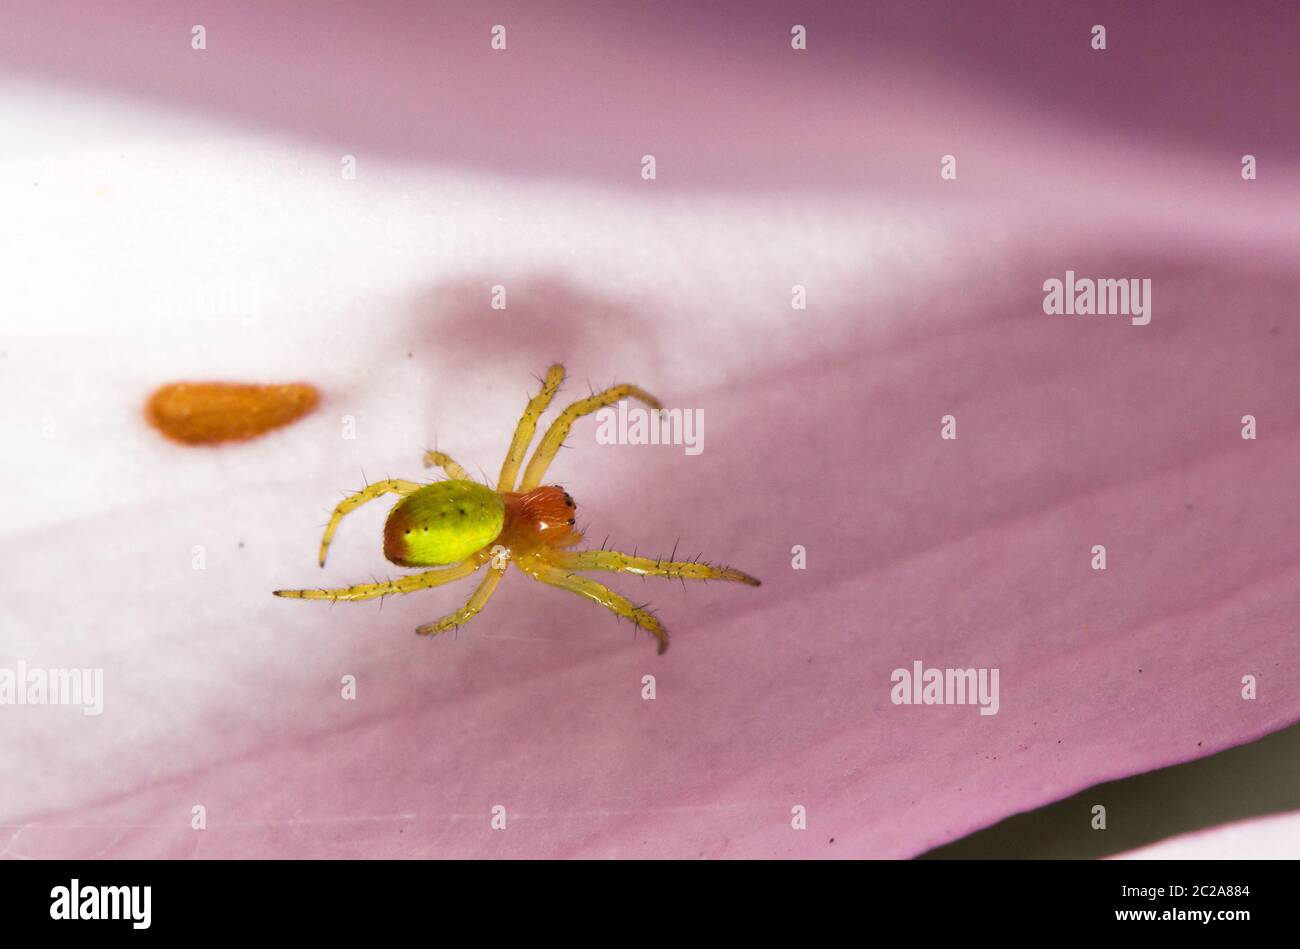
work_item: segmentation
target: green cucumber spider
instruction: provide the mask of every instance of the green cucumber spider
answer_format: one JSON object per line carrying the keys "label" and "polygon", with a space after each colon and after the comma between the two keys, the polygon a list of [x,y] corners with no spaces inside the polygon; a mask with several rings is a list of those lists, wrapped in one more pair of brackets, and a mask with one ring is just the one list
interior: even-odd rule
{"label": "green cucumber spider", "polygon": [[416,629],[418,634],[435,634],[463,625],[481,610],[493,594],[511,563],[535,580],[586,597],[654,634],[661,655],[668,647],[668,632],[651,612],[579,572],[608,571],[684,579],[721,579],[758,586],[760,581],[740,571],[703,562],[654,559],[604,549],[573,551],[584,535],[574,529],[576,504],[564,488],[539,484],[576,420],[630,396],[658,411],[660,402],[639,387],[623,384],[572,403],[552,422],[520,477],[518,473],[539,421],[565,377],[564,367],[551,365],[541,391],[529,402],[517,426],[495,490],[477,482],[454,460],[439,451],[426,452],[424,466],[440,466],[451,479],[427,484],[397,479],[382,480],[344,499],[333,511],[320,545],[319,562],[323,568],[329,545],[342,517],[369,501],[391,493],[401,497],[389,513],[384,530],[384,557],[399,566],[437,568],[392,580],[336,589],[276,590],[275,596],[319,600],[364,600],[427,589],[467,577],[489,563],[488,571],[465,605],[454,613]]}

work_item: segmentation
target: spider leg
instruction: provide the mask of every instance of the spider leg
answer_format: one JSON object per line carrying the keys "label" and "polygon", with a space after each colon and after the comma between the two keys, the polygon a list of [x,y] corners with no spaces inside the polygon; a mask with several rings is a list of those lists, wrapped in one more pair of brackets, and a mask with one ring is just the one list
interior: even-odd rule
{"label": "spider leg", "polygon": [[435,450],[427,451],[424,457],[424,467],[440,466],[452,480],[473,481],[473,479],[465,469],[446,454]]}
{"label": "spider leg", "polygon": [[655,576],[702,580],[717,579],[739,582],[754,586],[761,585],[758,579],[733,568],[696,561],[677,561],[647,558],[611,550],[588,550],[584,551],[556,551],[547,558],[549,562],[560,568],[568,570],[593,570],[631,573],[643,576]]}
{"label": "spider leg", "polygon": [[539,485],[548,467],[566,438],[572,426],[577,419],[629,397],[637,399],[656,410],[663,407],[656,398],[634,385],[622,384],[570,404],[553,422],[535,451],[526,468],[518,490],[524,493]]}
{"label": "spider leg", "polygon": [[658,639],[658,653],[662,655],[668,649],[668,634],[656,616],[644,607],[638,607],[626,598],[594,580],[568,572],[539,559],[533,559],[522,567],[530,576],[543,583],[578,594],[604,607],[619,616],[628,618],[637,626],[645,629]]}
{"label": "spider leg", "polygon": [[417,633],[423,635],[437,634],[452,628],[457,628],[465,624],[478,613],[492,596],[504,575],[505,570],[490,569],[468,601],[461,609],[432,623],[423,625],[416,629]]}
{"label": "spider leg", "polygon": [[503,462],[496,490],[506,492],[513,491],[520,466],[534,435],[538,419],[545,411],[566,375],[562,365],[557,363],[550,367],[540,392],[530,400],[518,423],[507,454]]}
{"label": "spider leg", "polygon": [[423,487],[420,483],[397,479],[390,479],[376,482],[363,490],[347,497],[337,505],[324,532],[319,551],[319,563],[323,568],[326,559],[328,548],[342,518],[360,506],[389,493],[401,495],[409,494]]}
{"label": "spider leg", "polygon": [[393,594],[404,594],[434,587],[469,576],[481,566],[484,560],[477,558],[471,558],[454,565],[407,576],[393,580],[333,589],[275,590],[273,594],[280,597],[335,601],[339,600],[352,601],[366,600]]}

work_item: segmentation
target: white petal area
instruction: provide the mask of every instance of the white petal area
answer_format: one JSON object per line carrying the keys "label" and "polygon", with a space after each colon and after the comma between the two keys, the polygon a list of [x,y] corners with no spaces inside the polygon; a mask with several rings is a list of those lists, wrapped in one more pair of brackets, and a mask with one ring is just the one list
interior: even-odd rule
{"label": "white petal area", "polygon": [[1238,822],[1182,835],[1120,855],[1113,859],[1154,860],[1241,860],[1245,859],[1284,860],[1300,860],[1300,811]]}
{"label": "white petal area", "polygon": [[[343,177],[342,155],[112,98],[10,83],[0,87],[0,129],[8,129],[0,162],[0,196],[9,224],[0,230],[0,257],[7,269],[4,327],[7,369],[0,381],[0,426],[7,443],[0,471],[9,488],[0,500],[4,530],[21,531],[150,501],[215,490],[230,476],[223,462],[175,450],[138,423],[138,408],[156,384],[182,379],[307,380],[323,388],[326,406],[308,425],[326,458],[291,455],[274,439],[248,447],[246,456],[265,479],[358,478],[361,467],[403,464],[433,436],[434,402],[439,436],[477,465],[494,468],[503,432],[480,429],[474,418],[508,419],[545,365],[510,349],[510,336],[555,337],[555,359],[579,342],[601,360],[569,365],[580,386],[631,377],[670,393],[696,376],[672,345],[678,328],[709,348],[714,379],[721,385],[759,373],[781,352],[834,350],[837,311],[848,300],[893,300],[945,243],[940,226],[893,209],[794,195],[760,200],[728,197],[634,195],[558,181],[523,182],[397,165],[362,155],[353,180]],[[791,309],[793,285],[808,287],[808,310]],[[356,418],[356,441],[340,442],[342,417]],[[505,312],[488,305],[493,285],[507,288]],[[554,312],[558,296],[584,313]]]}

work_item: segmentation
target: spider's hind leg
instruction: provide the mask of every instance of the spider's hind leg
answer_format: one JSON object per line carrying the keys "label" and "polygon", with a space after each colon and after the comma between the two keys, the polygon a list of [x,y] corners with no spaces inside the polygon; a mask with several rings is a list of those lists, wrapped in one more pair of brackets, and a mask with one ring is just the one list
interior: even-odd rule
{"label": "spider's hind leg", "polygon": [[337,505],[324,532],[319,551],[319,565],[324,566],[329,546],[342,518],[360,506],[387,494],[408,495],[424,486],[419,483],[397,479],[387,479],[370,485],[361,491],[347,497]]}
{"label": "spider's hind leg", "polygon": [[474,480],[464,468],[448,455],[440,451],[430,450],[424,455],[424,464],[426,468],[436,466],[441,467],[452,480],[470,481]]}
{"label": "spider's hind leg", "polygon": [[470,575],[479,568],[482,562],[472,558],[456,564],[402,577],[392,580],[357,585],[345,588],[321,589],[275,590],[273,594],[279,597],[316,600],[343,601],[367,600],[398,594],[405,594],[441,585]]}

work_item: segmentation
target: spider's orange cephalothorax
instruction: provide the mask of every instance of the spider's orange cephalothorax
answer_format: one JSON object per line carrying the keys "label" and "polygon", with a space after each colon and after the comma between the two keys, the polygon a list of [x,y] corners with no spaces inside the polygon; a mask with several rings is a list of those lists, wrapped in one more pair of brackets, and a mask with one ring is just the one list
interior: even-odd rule
{"label": "spider's orange cephalothorax", "polygon": [[509,492],[501,495],[505,505],[505,521],[499,542],[514,552],[526,552],[545,547],[560,548],[572,546],[581,540],[582,535],[574,529],[576,505],[573,499],[563,488],[555,486],[543,486],[524,493]]}

